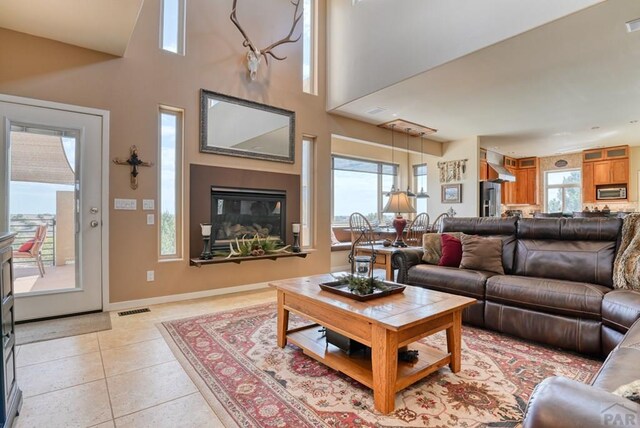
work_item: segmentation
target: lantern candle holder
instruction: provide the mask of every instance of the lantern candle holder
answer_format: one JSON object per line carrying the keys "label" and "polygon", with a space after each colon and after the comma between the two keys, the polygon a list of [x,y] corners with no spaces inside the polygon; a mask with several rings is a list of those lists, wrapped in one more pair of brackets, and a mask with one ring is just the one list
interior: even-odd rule
{"label": "lantern candle holder", "polygon": [[203,250],[200,256],[200,259],[205,260],[210,260],[212,257],[210,240],[212,227],[211,223],[204,223],[199,225],[201,226],[201,231],[203,239],[204,247],[203,245]]}
{"label": "lantern candle holder", "polygon": [[299,253],[301,252],[300,241],[300,224],[296,223],[292,224],[293,239],[293,243],[291,249],[292,253]]}

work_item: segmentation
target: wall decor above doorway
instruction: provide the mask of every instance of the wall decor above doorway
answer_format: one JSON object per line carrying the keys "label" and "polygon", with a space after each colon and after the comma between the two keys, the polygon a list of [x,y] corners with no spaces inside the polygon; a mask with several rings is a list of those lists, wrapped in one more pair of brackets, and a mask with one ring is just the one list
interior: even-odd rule
{"label": "wall decor above doorway", "polygon": [[201,88],[200,131],[200,152],[226,155],[290,163],[294,163],[295,135],[295,112],[206,90]]}

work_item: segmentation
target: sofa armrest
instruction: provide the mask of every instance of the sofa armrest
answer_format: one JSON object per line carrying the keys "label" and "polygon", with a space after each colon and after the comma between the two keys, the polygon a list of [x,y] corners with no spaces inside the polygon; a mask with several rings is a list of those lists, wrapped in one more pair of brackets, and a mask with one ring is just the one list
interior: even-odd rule
{"label": "sofa armrest", "polygon": [[602,319],[604,324],[617,330],[622,333],[626,333],[630,327],[636,320],[640,319],[640,292],[631,290],[624,290],[620,289],[611,291],[604,295],[602,305]]}
{"label": "sofa armrest", "polygon": [[526,410],[523,424],[523,428],[541,428],[550,427],[581,428],[603,426],[625,426],[636,427],[640,426],[640,405],[599,388],[583,384],[573,380],[561,377],[552,377],[544,380],[533,391]]}
{"label": "sofa armrest", "polygon": [[392,253],[392,267],[398,269],[397,282],[402,283],[406,283],[408,276],[407,274],[410,267],[420,264],[422,262],[423,250],[415,248],[400,248]]}

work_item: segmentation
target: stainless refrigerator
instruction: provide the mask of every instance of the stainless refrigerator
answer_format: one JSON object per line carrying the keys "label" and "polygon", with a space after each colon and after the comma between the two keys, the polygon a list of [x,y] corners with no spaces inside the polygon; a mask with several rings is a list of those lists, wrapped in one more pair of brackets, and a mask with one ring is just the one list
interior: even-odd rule
{"label": "stainless refrigerator", "polygon": [[501,184],[494,182],[484,181],[480,183],[480,217],[501,217]]}

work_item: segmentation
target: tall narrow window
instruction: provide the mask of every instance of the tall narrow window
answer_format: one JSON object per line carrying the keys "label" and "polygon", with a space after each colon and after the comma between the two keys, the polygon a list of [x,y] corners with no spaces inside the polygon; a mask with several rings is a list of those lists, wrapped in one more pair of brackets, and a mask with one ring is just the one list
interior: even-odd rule
{"label": "tall narrow window", "polygon": [[161,19],[161,49],[181,55],[184,55],[185,39],[185,6],[186,0],[162,0]]}
{"label": "tall narrow window", "polygon": [[[418,192],[427,192],[427,165],[425,164],[413,165],[414,184],[414,188]],[[416,210],[418,213],[427,212],[427,197],[419,197],[415,199],[416,206]]]}
{"label": "tall narrow window", "polygon": [[313,246],[313,203],[314,193],[313,189],[314,169],[314,139],[305,136],[302,141],[302,175],[301,179],[302,183],[302,211],[301,216],[302,220],[301,246],[305,248],[309,248]]}
{"label": "tall narrow window", "polygon": [[182,182],[181,175],[182,129],[182,111],[174,110],[163,107],[160,111],[160,130],[159,183],[160,190],[159,195],[159,225],[160,259],[181,258],[181,253],[182,198],[181,189]]}
{"label": "tall narrow window", "polygon": [[316,73],[315,74],[317,52],[316,47],[316,38],[315,34],[316,28],[315,22],[316,16],[316,0],[304,0],[303,5],[303,68],[302,66],[303,74],[302,78],[303,82],[303,91],[313,95],[317,95]]}

